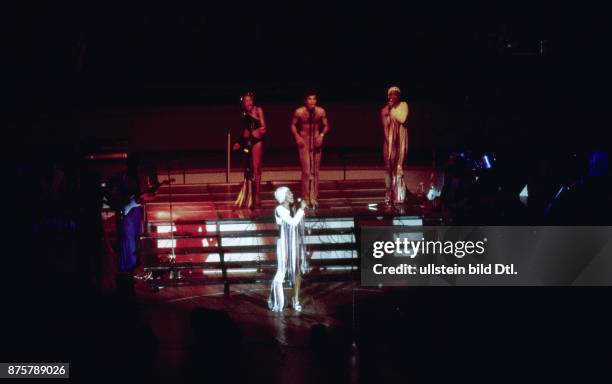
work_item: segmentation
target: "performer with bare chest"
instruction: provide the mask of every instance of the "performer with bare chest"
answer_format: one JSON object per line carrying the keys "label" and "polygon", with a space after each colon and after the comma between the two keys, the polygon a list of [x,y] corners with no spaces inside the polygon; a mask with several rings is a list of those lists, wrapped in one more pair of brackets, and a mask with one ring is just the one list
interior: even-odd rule
{"label": "performer with bare chest", "polygon": [[318,199],[319,170],[322,152],[322,148],[324,136],[329,132],[329,124],[325,109],[317,106],[317,94],[312,92],[305,96],[305,105],[295,110],[291,123],[291,130],[298,146],[298,149],[302,171],[301,180],[301,189],[303,198],[309,206],[318,207]]}

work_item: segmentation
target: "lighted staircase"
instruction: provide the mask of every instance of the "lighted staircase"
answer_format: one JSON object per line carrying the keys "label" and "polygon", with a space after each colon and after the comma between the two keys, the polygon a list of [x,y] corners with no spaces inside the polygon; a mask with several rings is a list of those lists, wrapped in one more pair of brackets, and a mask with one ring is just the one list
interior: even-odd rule
{"label": "lighted staircase", "polygon": [[[141,237],[141,249],[146,271],[151,272],[152,279],[147,280],[152,288],[175,286],[209,284],[224,284],[227,292],[231,284],[269,283],[276,269],[276,242],[279,232],[272,215],[275,205],[272,192],[280,185],[285,185],[298,192],[300,187],[297,182],[267,182],[262,187],[262,207],[256,210],[238,209],[233,205],[240,184],[171,185],[160,190],[156,200],[146,206],[147,230]],[[359,279],[358,235],[361,225],[422,225],[423,198],[412,195],[405,206],[398,208],[383,205],[384,187],[382,180],[321,181],[320,190],[320,208],[315,212],[308,212],[305,221],[305,240],[310,270],[304,279],[315,281]]]}

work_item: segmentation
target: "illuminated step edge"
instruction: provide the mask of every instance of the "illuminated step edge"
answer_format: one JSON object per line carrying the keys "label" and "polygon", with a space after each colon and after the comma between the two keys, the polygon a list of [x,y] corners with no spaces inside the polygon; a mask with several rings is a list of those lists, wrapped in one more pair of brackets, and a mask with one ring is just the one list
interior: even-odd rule
{"label": "illuminated step edge", "polygon": [[[275,236],[273,237],[248,237],[226,238],[221,238],[221,246],[227,247],[232,246],[247,246],[270,245],[275,245],[279,237]],[[305,237],[304,244],[326,244],[355,242],[355,236],[352,234],[338,234],[336,235],[310,235]],[[157,248],[177,248],[177,241],[181,239],[157,239]],[[216,245],[210,243],[208,239],[201,239],[202,248],[204,248]]]}
{"label": "illuminated step edge", "polygon": [[[227,273],[230,274],[250,274],[258,272],[258,268],[237,268],[235,269],[227,269]],[[204,269],[206,270],[201,270],[202,274],[205,275],[213,275],[222,274],[222,270],[220,269]]]}
{"label": "illuminated step edge", "polygon": [[[238,253],[234,254],[225,254],[225,262],[252,261],[276,260],[276,255],[268,253],[267,254],[255,253]],[[311,259],[324,260],[342,259],[353,258],[357,258],[357,252],[352,250],[340,250],[336,251],[314,251],[310,257]],[[211,254],[206,260],[206,262],[220,262],[220,256],[217,254]]]}
{"label": "illuminated step edge", "polygon": [[340,219],[319,219],[313,218],[311,219],[306,219],[305,224],[305,228],[318,229],[330,229],[349,228],[353,228],[355,227],[353,218],[349,220],[345,219],[344,220]]}
{"label": "illuminated step edge", "polygon": [[[191,226],[197,226],[197,231],[201,233],[205,231],[208,233],[225,232],[254,231],[265,230],[275,230],[279,227],[274,223],[249,222],[233,223],[226,223],[220,222],[218,223],[212,223],[197,225],[191,224]],[[335,219],[313,218],[306,218],[305,227],[315,229],[323,229],[354,228],[354,223],[353,219]],[[155,232],[160,233],[170,233],[170,223],[151,225]],[[172,229],[176,232],[177,228],[180,224],[175,223]],[[182,226],[187,226],[187,223]]]}
{"label": "illuminated step edge", "polygon": [[311,255],[311,259],[327,260],[338,259],[344,259],[357,258],[358,254],[356,250],[339,250],[335,251],[314,251]]}
{"label": "illuminated step edge", "polygon": [[[278,237],[253,237],[231,238],[222,238],[221,240],[222,246],[238,246],[263,245],[276,244]],[[346,235],[337,235],[322,235],[304,236],[304,244],[319,244],[340,243],[355,242],[355,236],[351,234]]]}
{"label": "illuminated step edge", "polygon": [[[224,255],[225,262],[265,262],[272,261],[276,262],[276,253],[270,253],[244,252],[246,253],[229,253]],[[314,260],[329,260],[358,258],[357,251],[353,250],[332,250],[330,251],[314,251],[309,255],[309,259]],[[211,253],[209,254],[200,254],[202,255],[193,254],[188,257],[177,256],[176,264],[193,262],[202,263],[216,263],[220,262],[220,255],[217,253]]]}
{"label": "illuminated step edge", "polygon": [[[228,268],[227,271],[228,274],[250,274],[259,272],[258,268]],[[357,266],[352,266],[329,266],[321,268],[321,270],[332,271],[344,271],[357,270],[360,268]],[[223,270],[219,269],[202,269],[200,272],[204,275],[221,275]]]}
{"label": "illuminated step edge", "polygon": [[[218,222],[198,225],[192,224],[174,224],[173,229],[176,233],[177,226],[192,226],[196,227],[198,232],[216,233],[218,228],[219,232],[230,232],[270,230],[275,230],[279,227],[274,223],[249,222],[231,223]],[[338,219],[320,218],[307,218],[305,224],[305,228],[318,229],[330,229],[351,228],[355,227],[353,218]],[[395,217],[392,222],[392,225],[403,226],[423,226],[423,219],[416,217],[411,216],[407,217]],[[156,233],[163,234],[170,233],[170,226],[168,222],[164,224],[154,224],[152,227]]]}
{"label": "illuminated step edge", "polygon": [[423,222],[422,218],[410,217],[397,217],[392,220],[392,225],[397,226],[422,226]]}

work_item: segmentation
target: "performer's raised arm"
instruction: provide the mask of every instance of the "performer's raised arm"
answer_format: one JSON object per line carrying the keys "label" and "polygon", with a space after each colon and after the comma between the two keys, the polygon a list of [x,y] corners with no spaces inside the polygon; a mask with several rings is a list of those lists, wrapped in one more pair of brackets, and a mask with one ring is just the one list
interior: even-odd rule
{"label": "performer's raised arm", "polygon": [[398,104],[396,108],[391,109],[390,113],[392,118],[397,121],[401,124],[403,124],[407,119],[409,112],[408,104],[403,101]]}
{"label": "performer's raised arm", "polygon": [[280,218],[282,220],[288,224],[292,227],[298,226],[304,216],[304,211],[301,207],[292,218],[291,214],[290,216],[290,211],[281,205],[279,205],[276,210],[276,213]]}

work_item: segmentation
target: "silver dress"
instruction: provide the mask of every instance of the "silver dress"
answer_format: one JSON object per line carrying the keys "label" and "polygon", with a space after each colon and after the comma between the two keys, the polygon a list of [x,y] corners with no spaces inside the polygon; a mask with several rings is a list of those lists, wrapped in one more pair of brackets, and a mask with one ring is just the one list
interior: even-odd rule
{"label": "silver dress", "polygon": [[[269,309],[273,311],[282,311],[285,305],[283,286],[286,274],[292,287],[296,287],[296,280],[301,279],[301,275],[307,272],[307,264],[305,255],[304,238],[304,211],[300,208],[292,218],[289,210],[280,204],[275,210],[276,223],[279,225],[280,229],[279,239],[277,241],[277,271],[273,279],[270,294],[268,300]],[[299,307],[299,303],[293,303],[294,307]]]}

